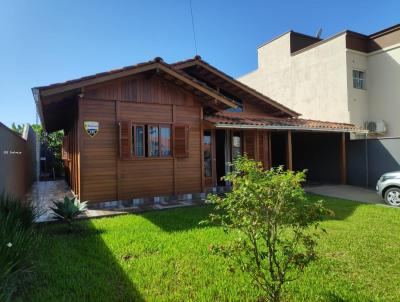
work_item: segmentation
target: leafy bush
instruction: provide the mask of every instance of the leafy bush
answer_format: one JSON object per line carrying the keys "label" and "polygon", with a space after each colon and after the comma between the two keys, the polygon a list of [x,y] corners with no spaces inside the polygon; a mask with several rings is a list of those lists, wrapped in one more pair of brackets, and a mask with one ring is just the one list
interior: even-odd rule
{"label": "leafy bush", "polygon": [[265,299],[269,301],[280,301],[282,288],[285,283],[299,277],[299,273],[316,257],[315,245],[317,233],[310,230],[311,226],[318,228],[318,222],[329,212],[323,208],[321,202],[308,205],[301,184],[305,179],[305,172],[284,171],[282,167],[265,171],[261,164],[245,157],[239,157],[234,164],[234,170],[224,178],[232,184],[232,190],[223,197],[216,195],[209,196],[209,200],[216,205],[214,213],[210,215],[209,221],[221,223],[227,230],[239,231],[236,240],[226,245],[213,247],[213,251],[233,260],[233,264],[238,266],[242,270],[250,274],[254,282],[265,294]]}
{"label": "leafy bush", "polygon": [[71,225],[72,221],[79,215],[83,213],[87,210],[87,202],[81,202],[75,197],[71,199],[70,199],[66,196],[65,196],[63,201],[58,201],[54,202],[55,207],[51,207],[54,213],[55,218],[62,220],[66,222],[70,225]]}
{"label": "leafy bush", "polygon": [[39,243],[39,237],[35,232],[33,226],[37,213],[30,203],[25,203],[20,200],[11,197],[1,193],[0,198],[0,301],[7,301],[11,300],[18,287],[22,285],[29,275],[33,268],[33,256]]}
{"label": "leafy bush", "polygon": [[31,227],[34,223],[36,219],[39,215],[39,211],[33,206],[31,202],[26,201],[22,201],[6,194],[2,193],[0,196],[0,220],[6,219],[6,218],[14,220],[15,223],[20,223],[23,228],[27,229]]}

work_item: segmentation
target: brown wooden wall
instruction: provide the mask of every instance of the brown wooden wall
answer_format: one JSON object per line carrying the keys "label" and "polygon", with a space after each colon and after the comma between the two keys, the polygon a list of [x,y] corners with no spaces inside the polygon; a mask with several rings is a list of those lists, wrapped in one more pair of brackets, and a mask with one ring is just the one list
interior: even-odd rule
{"label": "brown wooden wall", "polygon": [[78,125],[79,123],[79,108],[77,102],[78,101],[74,101],[72,107],[73,105],[73,118],[70,124],[69,129],[66,129],[65,133],[68,137],[68,147],[64,149],[68,150],[68,158],[64,160],[64,168],[65,166],[67,180],[73,192],[78,195],[80,194],[80,157],[80,130]]}
{"label": "brown wooden wall", "polygon": [[262,162],[264,168],[271,168],[271,162],[270,157],[271,159],[270,138],[270,132],[261,130],[247,130],[243,131],[244,137],[244,151],[248,156],[250,158]]}
{"label": "brown wooden wall", "polygon": [[[82,194],[81,199],[92,201],[93,200],[116,200],[116,176],[118,147],[117,132],[117,126],[115,112],[116,107],[115,102],[108,102],[85,99],[81,99],[80,103],[81,121],[80,126],[82,130],[81,135],[81,186]],[[83,121],[98,121],[100,124],[98,133],[92,138],[84,131]]]}
{"label": "brown wooden wall", "polygon": [[[162,79],[155,75],[150,78],[136,77],[113,81],[99,86],[89,87],[85,90],[84,98],[80,100],[81,154],[81,199],[93,202],[100,201],[123,200],[141,197],[163,196],[182,193],[201,192],[202,188],[201,165],[201,139],[202,107],[196,96]],[[143,124],[184,124],[189,126],[189,158],[151,158],[129,159],[123,160],[119,158],[118,121],[129,121],[133,123]],[[99,121],[99,133],[92,138],[83,131],[83,121]]]}

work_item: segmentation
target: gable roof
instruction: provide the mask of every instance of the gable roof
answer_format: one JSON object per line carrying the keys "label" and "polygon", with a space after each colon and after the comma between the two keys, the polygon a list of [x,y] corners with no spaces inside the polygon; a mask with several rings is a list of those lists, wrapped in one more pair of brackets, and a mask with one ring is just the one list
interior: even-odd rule
{"label": "gable roof", "polygon": [[163,76],[163,77],[188,90],[193,91],[204,99],[210,107],[219,110],[230,108],[237,108],[237,102],[219,91],[219,89],[214,89],[208,85],[194,74],[188,73],[188,68],[193,67],[202,68],[202,72],[211,76],[216,77],[221,85],[233,90],[250,101],[267,106],[272,115],[284,117],[297,117],[299,114],[295,112],[240,82],[202,60],[200,56],[196,56],[195,58],[172,64],[168,64],[158,57],[150,61],[95,74],[59,83],[43,86],[34,87],[32,90],[40,118],[44,127],[48,131],[53,131],[63,126],[60,125],[47,127],[48,120],[53,119],[52,123],[57,120],[54,115],[45,112],[50,103],[53,108],[58,103],[62,106],[63,110],[68,107],[72,98],[80,94],[85,87],[133,75],[153,71]]}
{"label": "gable roof", "polygon": [[52,98],[52,103],[62,102],[65,97],[79,94],[84,87],[120,78],[153,70],[169,79],[173,79],[175,83],[179,83],[200,95],[205,100],[209,101],[210,107],[219,108],[219,109],[236,108],[237,104],[232,100],[217,91],[212,89],[203,83],[183,72],[173,68],[168,64],[164,62],[161,58],[155,58],[154,60],[105,72],[100,73],[60,83],[31,88],[33,93],[37,107],[43,126],[49,131],[56,130],[57,127],[51,127],[47,129],[46,122],[47,119],[44,113],[44,107],[47,106],[46,99]]}
{"label": "gable roof", "polygon": [[210,73],[220,81],[225,81],[225,83],[229,83],[230,87],[234,87],[235,90],[240,94],[247,96],[247,98],[259,104],[266,105],[273,108],[283,116],[290,117],[296,117],[300,116],[300,114],[279,103],[271,98],[266,96],[254,89],[237,80],[218,69],[206,62],[207,61],[202,60],[200,56],[195,56],[194,58],[172,64],[171,64],[174,68],[191,72],[195,68],[199,68],[199,74],[204,72]]}

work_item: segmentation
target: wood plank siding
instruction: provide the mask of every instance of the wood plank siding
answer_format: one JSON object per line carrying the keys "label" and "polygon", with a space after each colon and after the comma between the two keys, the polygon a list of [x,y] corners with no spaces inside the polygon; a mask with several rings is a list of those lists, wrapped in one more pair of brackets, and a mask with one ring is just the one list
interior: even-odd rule
{"label": "wood plank siding", "polygon": [[[83,121],[99,121],[99,133],[92,138],[82,130],[81,137],[81,181],[82,193],[81,199],[93,202],[144,197],[161,196],[202,191],[201,162],[201,140],[202,106],[196,95],[192,94],[153,74],[151,78],[139,76],[114,81],[104,84],[85,88],[84,98],[80,102],[81,117],[82,121],[81,127],[83,128]],[[184,125],[188,126],[189,134],[188,157],[180,158],[172,157],[140,158],[120,159],[119,154],[119,128],[117,124],[121,121],[129,122],[133,124],[153,124]]]}
{"label": "wood plank siding", "polygon": [[69,150],[68,151],[64,159],[64,163],[66,174],[66,179],[70,186],[72,190],[75,194],[79,195],[81,191],[80,182],[80,143],[79,138],[80,134],[80,130],[78,126],[79,116],[79,108],[76,100],[74,100],[72,105],[73,117],[69,126],[69,130],[65,134],[67,138],[65,140],[67,146],[65,146],[65,150]]}

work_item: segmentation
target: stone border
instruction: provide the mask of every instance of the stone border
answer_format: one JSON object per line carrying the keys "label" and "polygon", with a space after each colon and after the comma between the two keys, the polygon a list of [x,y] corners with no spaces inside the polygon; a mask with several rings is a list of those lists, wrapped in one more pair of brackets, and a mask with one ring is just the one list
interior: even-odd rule
{"label": "stone border", "polygon": [[182,194],[167,196],[158,196],[147,198],[136,198],[129,200],[119,200],[102,202],[92,203],[88,203],[88,209],[120,209],[140,206],[141,205],[170,205],[184,201],[185,202],[189,203],[193,201],[204,201],[208,193],[214,193],[221,194],[229,191],[232,187],[224,186],[219,186],[212,188],[206,192],[196,193],[190,193]]}

